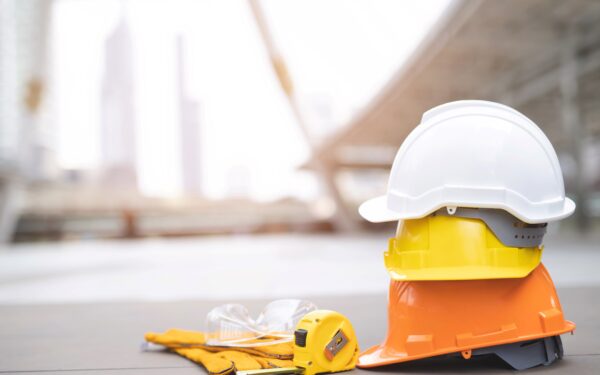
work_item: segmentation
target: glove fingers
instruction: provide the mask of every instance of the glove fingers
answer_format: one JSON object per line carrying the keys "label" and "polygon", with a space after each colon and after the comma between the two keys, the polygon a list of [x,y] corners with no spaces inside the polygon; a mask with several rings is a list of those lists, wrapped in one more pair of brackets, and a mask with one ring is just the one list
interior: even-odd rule
{"label": "glove fingers", "polygon": [[293,344],[290,342],[287,343],[284,343],[272,345],[246,348],[238,348],[241,350],[252,354],[270,358],[287,359],[293,359]]}
{"label": "glove fingers", "polygon": [[206,340],[205,334],[201,332],[176,329],[171,329],[163,333],[158,333],[150,332],[145,334],[146,341],[172,348],[175,347],[195,345],[201,345],[205,344]]}
{"label": "glove fingers", "polygon": [[293,346],[292,342],[256,347],[221,347],[204,345],[206,341],[205,335],[201,332],[176,329],[171,329],[163,333],[156,333],[152,332],[146,333],[145,338],[147,342],[162,345],[170,348],[180,355],[205,367],[210,375],[228,375],[237,370],[252,370],[264,368],[287,367],[293,367]]}
{"label": "glove fingers", "polygon": [[198,348],[178,348],[173,350],[180,355],[188,359],[205,367],[209,374],[224,375],[232,373],[235,369],[234,363],[230,360]]}
{"label": "glove fingers", "polygon": [[254,357],[257,362],[259,362],[264,369],[273,368],[294,367],[293,361],[291,360],[284,360],[272,358],[258,357]]}
{"label": "glove fingers", "polygon": [[237,351],[230,350],[228,351],[223,351],[213,354],[213,355],[233,362],[236,370],[254,370],[263,368],[261,364],[252,356],[246,353],[241,352]]}
{"label": "glove fingers", "polygon": [[[171,329],[163,333],[156,333],[152,332],[146,333],[145,338],[147,342],[162,345],[170,348],[187,347],[198,347],[212,352],[216,352],[232,350],[241,351],[249,354],[271,358],[284,359],[293,359],[293,343],[289,342],[263,346],[251,347],[237,347],[234,349],[227,347],[209,346],[205,345],[206,341],[206,335],[202,332],[177,329]],[[265,340],[255,340],[255,342],[260,342]]]}
{"label": "glove fingers", "polygon": [[[289,342],[278,343],[269,345],[265,345],[243,348],[241,348],[248,352],[252,352],[252,354],[263,355],[263,356],[272,358],[291,359],[293,356],[293,344],[290,340]],[[250,341],[248,343],[265,343],[273,340],[273,338],[263,338]]]}
{"label": "glove fingers", "polygon": [[211,352],[216,352],[229,351],[233,350],[246,353],[255,356],[268,358],[272,358],[284,360],[289,360],[293,359],[293,348],[292,344],[287,347],[280,347],[273,350],[269,347],[224,347],[212,346],[200,345],[201,348]]}

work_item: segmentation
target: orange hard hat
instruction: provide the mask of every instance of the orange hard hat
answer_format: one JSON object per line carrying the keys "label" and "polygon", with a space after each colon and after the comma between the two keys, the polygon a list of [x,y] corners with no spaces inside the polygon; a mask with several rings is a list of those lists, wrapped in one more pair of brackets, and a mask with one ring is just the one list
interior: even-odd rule
{"label": "orange hard hat", "polygon": [[555,336],[575,330],[575,324],[564,319],[562,309],[553,283],[545,267],[541,264],[525,278],[449,281],[391,281],[389,295],[388,318],[388,333],[384,342],[365,351],[359,357],[358,367],[367,368],[408,361],[445,354],[462,352],[464,358],[469,358],[472,350],[506,344]]}

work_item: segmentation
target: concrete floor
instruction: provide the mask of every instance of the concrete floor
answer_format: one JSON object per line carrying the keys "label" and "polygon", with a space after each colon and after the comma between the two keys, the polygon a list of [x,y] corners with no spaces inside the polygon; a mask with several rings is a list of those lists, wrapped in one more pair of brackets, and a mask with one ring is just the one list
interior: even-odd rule
{"label": "concrete floor", "polygon": [[[385,237],[280,236],[252,237],[189,239],[162,241],[104,242],[22,245],[0,250],[0,373],[97,374],[204,374],[204,369],[173,354],[164,352],[141,352],[139,348],[145,331],[160,331],[171,327],[202,329],[206,312],[219,303],[237,301],[247,304],[256,314],[271,298],[303,296],[316,302],[320,307],[337,310],[347,315],[355,326],[362,349],[377,343],[385,336],[387,277],[382,265],[381,252]],[[544,260],[557,285],[566,316],[578,324],[576,335],[563,336],[566,358],[552,366],[532,369],[527,372],[597,374],[600,362],[600,255],[597,238],[576,238],[556,236],[547,239]],[[435,359],[381,368],[370,373],[503,373],[511,371],[499,361],[487,359],[461,360]]]}
{"label": "concrete floor", "polygon": [[[113,374],[204,374],[204,369],[174,354],[166,352],[143,352],[139,349],[145,331],[160,331],[173,327],[190,328],[201,327],[205,315],[211,307],[224,301],[194,302],[112,303],[26,306],[20,305],[0,307],[0,351],[2,359],[0,363],[0,373]],[[600,364],[600,322],[597,315],[600,310],[600,288],[566,288],[559,291],[568,318],[578,323],[576,335],[563,335],[566,356],[551,366],[527,370],[531,372],[587,374],[596,374]],[[384,294],[373,295],[357,295],[351,298],[343,297],[316,297],[312,299],[319,305],[345,313],[354,324],[362,349],[380,342],[384,335],[386,327],[385,315],[386,299]],[[361,373],[441,373],[480,372],[505,373],[511,371],[499,361],[475,359],[470,361],[445,359],[425,361],[386,367],[374,371],[354,370]],[[267,300],[248,300],[242,302],[257,312]]]}
{"label": "concrete floor", "polygon": [[[285,298],[302,296],[343,295],[386,293],[388,285],[388,276],[383,265],[383,251],[387,245],[386,235],[335,236],[329,235],[273,235],[269,236],[238,236],[168,239],[153,239],[134,241],[101,241],[25,244],[14,245],[0,250],[0,304],[41,304],[99,302],[163,301],[268,298]],[[547,238],[543,259],[556,284],[562,287],[600,285],[600,234],[585,238],[556,234]],[[300,282],[289,273],[311,274]]]}

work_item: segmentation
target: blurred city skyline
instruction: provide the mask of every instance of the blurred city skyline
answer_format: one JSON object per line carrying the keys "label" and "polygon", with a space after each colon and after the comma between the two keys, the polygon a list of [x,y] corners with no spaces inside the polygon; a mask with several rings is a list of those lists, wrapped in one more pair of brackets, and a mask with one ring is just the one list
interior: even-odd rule
{"label": "blurred city skyline", "polygon": [[286,231],[335,231],[352,233],[369,227],[358,216],[356,207],[367,198],[384,193],[393,158],[402,142],[427,110],[448,101],[477,98],[507,104],[531,118],[547,135],[559,156],[567,193],[579,206],[571,225],[584,232],[600,214],[600,134],[597,95],[600,82],[598,4],[584,0],[513,2],[511,7],[492,1],[477,2],[444,0],[413,3],[388,0],[377,1],[175,0],[0,0],[0,240],[138,237]]}
{"label": "blurred city skyline", "polygon": [[[107,116],[106,96],[117,95],[119,104],[131,99],[132,139],[127,142],[110,141],[109,153],[113,159],[119,154],[115,148],[127,149],[131,143],[137,183],[142,193],[151,196],[174,197],[186,192],[192,169],[196,168],[198,188],[206,198],[244,197],[256,200],[273,200],[288,196],[305,200],[317,197],[320,187],[311,172],[298,170],[299,165],[307,159],[309,151],[272,69],[248,6],[244,1],[216,2],[170,1],[61,1],[54,2],[52,10],[51,54],[51,89],[58,137],[57,154],[59,167],[85,171],[97,171],[105,167],[106,130],[102,118]],[[264,2],[265,13],[276,42],[288,64],[312,137],[321,140],[348,122],[386,82],[449,3],[441,0],[431,4],[411,5],[388,1],[375,4],[357,2],[345,7],[338,1],[320,3]],[[109,45],[109,38],[131,38],[131,56],[115,60],[115,48]],[[196,135],[186,136],[181,123],[185,118],[183,100],[196,106],[191,121],[197,121]],[[131,64],[131,94],[124,100],[123,77],[113,74],[118,64]],[[106,84],[118,85],[107,95]],[[329,21],[341,13],[333,29]],[[199,160],[187,164],[182,155]],[[195,143],[199,149],[194,153],[189,153]]]}

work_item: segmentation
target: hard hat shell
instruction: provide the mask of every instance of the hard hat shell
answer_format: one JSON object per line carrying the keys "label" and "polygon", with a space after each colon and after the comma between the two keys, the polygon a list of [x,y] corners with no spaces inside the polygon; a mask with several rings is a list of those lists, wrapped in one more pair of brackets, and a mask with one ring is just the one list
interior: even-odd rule
{"label": "hard hat shell", "polygon": [[401,280],[461,280],[511,278],[523,278],[536,268],[540,262],[543,246],[526,248],[510,247],[503,244],[482,220],[469,218],[437,215],[435,213],[424,218],[400,221],[395,239],[390,239],[388,249],[384,254],[384,263],[392,279]]}
{"label": "hard hat shell", "polygon": [[487,347],[560,335],[575,330],[575,324],[564,319],[562,309],[552,281],[542,263],[526,278],[459,281],[390,281],[387,336],[384,342],[365,351],[359,357],[358,367],[367,368],[408,361],[445,354],[461,352]]}
{"label": "hard hat shell", "polygon": [[410,133],[401,146],[392,165],[387,194],[367,201],[360,206],[359,213],[370,222],[381,222],[422,217],[440,208],[449,206],[493,208],[503,209],[527,223],[540,223],[558,220],[569,216],[575,209],[575,202],[565,197],[563,177],[556,153],[546,136],[534,123],[521,113],[507,106],[492,102],[475,100],[451,102],[434,108],[424,114],[421,123]]}

